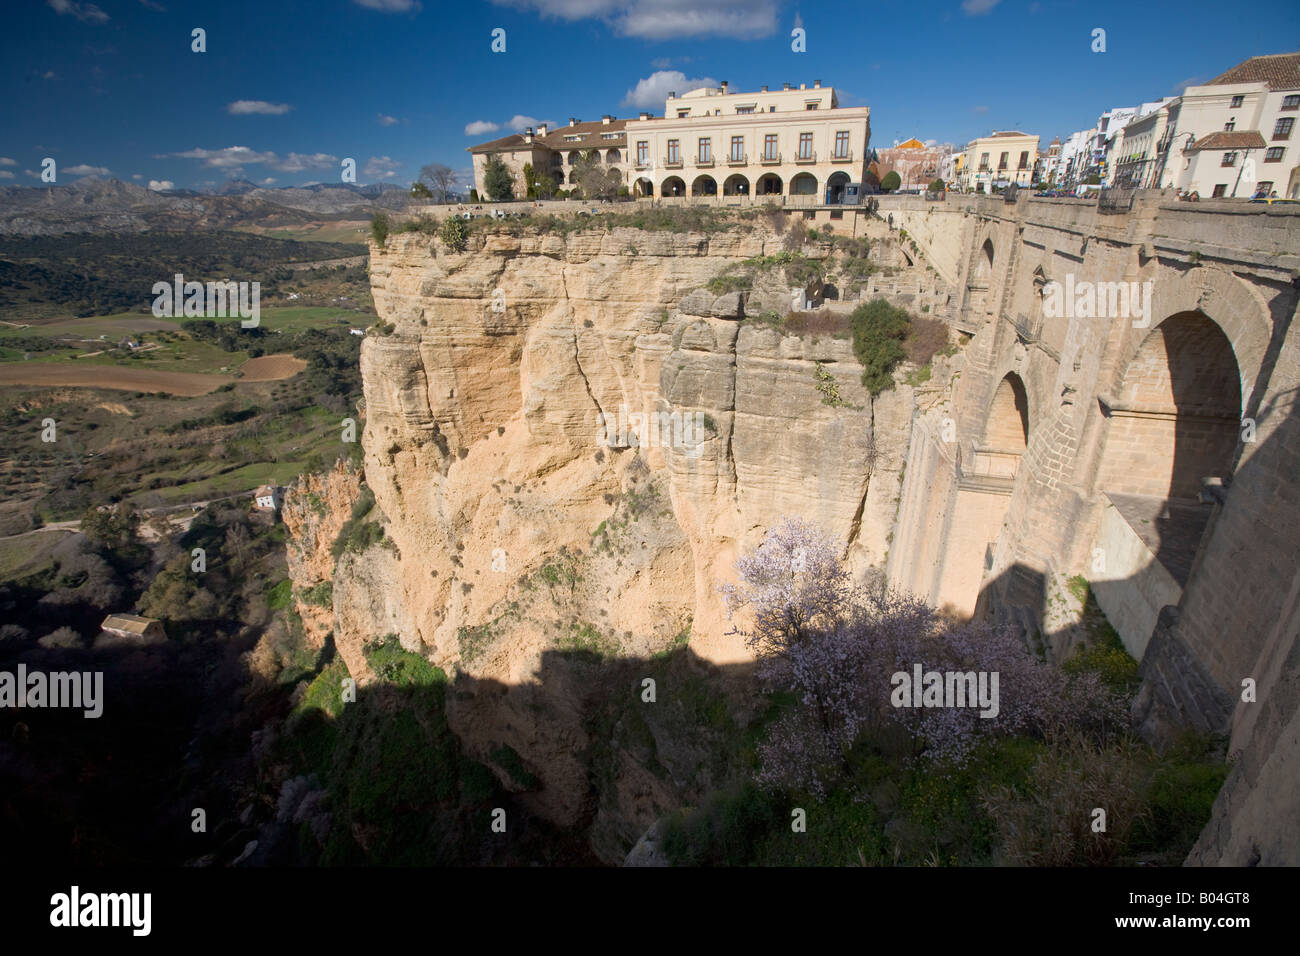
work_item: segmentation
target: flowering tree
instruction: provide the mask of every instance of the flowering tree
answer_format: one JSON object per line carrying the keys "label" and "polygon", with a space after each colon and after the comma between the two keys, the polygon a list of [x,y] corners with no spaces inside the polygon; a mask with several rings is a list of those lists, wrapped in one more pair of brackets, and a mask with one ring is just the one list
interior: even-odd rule
{"label": "flowering tree", "polygon": [[[1068,675],[1036,659],[1013,632],[984,623],[949,623],[917,597],[884,587],[853,587],[828,537],[812,524],[788,517],[773,529],[755,551],[736,562],[740,583],[721,589],[732,613],[745,609],[753,619],[752,630],[735,629],[760,653],[759,675],[770,689],[794,692],[799,705],[777,720],[759,751],[759,782],[767,786],[806,789],[820,796],[849,772],[848,754],[865,731],[894,729],[909,736],[918,759],[962,764],[981,741],[995,735],[1045,735],[1066,727],[1098,734],[1126,724],[1127,711],[1094,674]],[[998,675],[997,716],[985,717],[977,706],[894,706],[894,678],[899,673],[911,675],[919,663],[923,670]]]}

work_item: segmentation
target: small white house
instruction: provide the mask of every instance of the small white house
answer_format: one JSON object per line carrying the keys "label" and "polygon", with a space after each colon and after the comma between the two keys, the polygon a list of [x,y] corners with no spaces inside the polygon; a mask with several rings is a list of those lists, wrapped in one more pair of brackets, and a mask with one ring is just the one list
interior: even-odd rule
{"label": "small white house", "polygon": [[274,486],[264,485],[257,488],[254,494],[255,505],[259,510],[278,511],[282,502],[281,489]]}
{"label": "small white house", "polygon": [[350,334],[360,336],[365,336],[365,330],[357,328],[350,328],[349,330]]}

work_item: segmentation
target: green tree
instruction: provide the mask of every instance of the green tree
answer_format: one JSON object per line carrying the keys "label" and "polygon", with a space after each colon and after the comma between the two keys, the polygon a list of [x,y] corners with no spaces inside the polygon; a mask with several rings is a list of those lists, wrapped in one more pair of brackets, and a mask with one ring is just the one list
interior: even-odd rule
{"label": "green tree", "polygon": [[859,307],[850,315],[854,353],[863,366],[862,383],[873,397],[894,387],[893,370],[906,354],[903,342],[911,327],[911,317],[905,310],[893,306],[881,297]]}
{"label": "green tree", "polygon": [[514,179],[509,170],[497,155],[493,154],[488,157],[485,165],[483,178],[484,188],[489,198],[494,201],[507,201],[514,198]]}
{"label": "green tree", "polygon": [[946,184],[941,178],[937,178],[928,186],[928,191],[935,193],[946,192]]}
{"label": "green tree", "polygon": [[439,203],[448,203],[450,192],[456,181],[456,175],[454,171],[444,164],[428,164],[423,166],[417,181],[425,186],[429,191],[432,198]]}
{"label": "green tree", "polygon": [[537,198],[542,199],[550,199],[555,197],[558,188],[558,184],[554,176],[548,173],[544,173],[537,177],[535,189]]}
{"label": "green tree", "polygon": [[896,171],[891,170],[881,179],[880,184],[882,191],[891,192],[900,188],[901,184],[901,178]]}
{"label": "green tree", "polygon": [[104,551],[111,552],[127,551],[135,546],[140,517],[133,505],[128,502],[121,503],[102,509],[95,507],[89,508],[81,520],[81,532],[92,542]]}
{"label": "green tree", "polygon": [[537,177],[532,163],[525,163],[522,168],[527,198],[536,198],[537,194]]}
{"label": "green tree", "polygon": [[411,185],[410,194],[415,198],[428,200],[432,198],[432,192],[426,184],[418,180]]}

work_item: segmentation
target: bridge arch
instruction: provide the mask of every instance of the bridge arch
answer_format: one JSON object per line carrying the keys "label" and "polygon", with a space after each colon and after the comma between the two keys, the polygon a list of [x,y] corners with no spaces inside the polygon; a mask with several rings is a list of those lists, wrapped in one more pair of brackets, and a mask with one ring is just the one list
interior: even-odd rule
{"label": "bridge arch", "polygon": [[1168,499],[1199,499],[1204,478],[1215,478],[1227,483],[1234,467],[1242,419],[1242,374],[1232,343],[1219,324],[1197,309],[1172,314],[1141,337],[1112,395],[1101,397],[1110,420],[1096,485],[1101,492]]}
{"label": "bridge arch", "polygon": [[989,406],[984,428],[983,443],[988,448],[1010,452],[1023,453],[1027,446],[1030,432],[1030,420],[1028,395],[1024,382],[1016,372],[1008,372],[999,382]]}

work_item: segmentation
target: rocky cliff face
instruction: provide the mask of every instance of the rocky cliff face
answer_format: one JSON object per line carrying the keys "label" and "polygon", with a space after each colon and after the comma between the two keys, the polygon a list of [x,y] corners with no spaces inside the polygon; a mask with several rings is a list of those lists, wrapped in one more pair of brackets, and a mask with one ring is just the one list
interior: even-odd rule
{"label": "rocky cliff face", "polygon": [[[335,573],[334,627],[341,652],[390,631],[457,677],[449,717],[470,752],[496,767],[507,786],[521,775],[500,763],[502,749],[513,750],[539,784],[517,789],[536,812],[565,827],[593,820],[597,853],[620,860],[644,828],[700,783],[688,760],[656,777],[628,753],[618,753],[610,788],[597,795],[582,756],[594,746],[583,668],[557,649],[644,660],[687,639],[695,655],[716,665],[748,660],[748,652],[730,630],[716,587],[733,578],[734,559],[785,513],[810,517],[847,544],[847,559],[857,572],[884,565],[912,412],[912,391],[905,385],[872,401],[859,384],[860,369],[848,340],[784,337],[755,318],[790,292],[781,286],[715,297],[701,287],[730,264],[780,251],[782,238],[762,229],[702,235],[618,229],[568,235],[476,237],[467,253],[453,255],[422,233],[397,234],[371,252],[372,288],[378,312],[392,332],[368,336],[361,357],[366,402],[365,473],[397,552],[368,552]],[[656,765],[672,767],[677,756],[661,745]]]}

